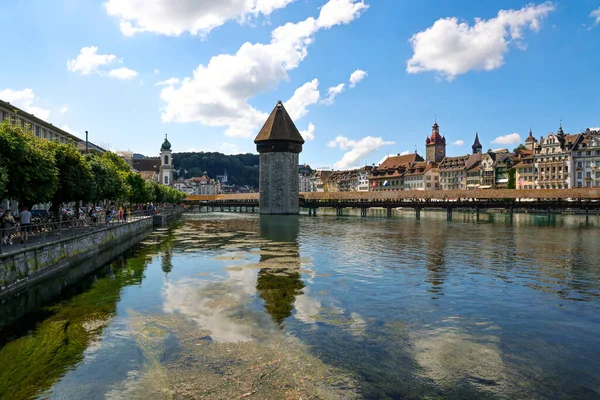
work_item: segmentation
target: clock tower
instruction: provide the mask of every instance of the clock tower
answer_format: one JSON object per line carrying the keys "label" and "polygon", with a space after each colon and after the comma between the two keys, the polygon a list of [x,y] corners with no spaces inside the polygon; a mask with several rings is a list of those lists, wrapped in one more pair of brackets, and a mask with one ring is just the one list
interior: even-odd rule
{"label": "clock tower", "polygon": [[432,127],[432,132],[431,136],[426,138],[426,161],[429,162],[439,163],[445,158],[446,154],[446,139],[439,134],[439,126],[436,121]]}

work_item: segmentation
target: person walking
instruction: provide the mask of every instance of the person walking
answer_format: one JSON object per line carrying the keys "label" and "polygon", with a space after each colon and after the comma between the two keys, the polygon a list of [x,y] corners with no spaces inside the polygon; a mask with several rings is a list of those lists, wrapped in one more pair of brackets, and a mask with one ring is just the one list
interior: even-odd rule
{"label": "person walking", "polygon": [[119,209],[119,222],[123,222],[123,209],[121,206]]}
{"label": "person walking", "polygon": [[128,214],[128,210],[126,206],[123,210],[123,222],[125,223],[127,222]]}
{"label": "person walking", "polygon": [[22,232],[21,243],[22,244],[28,241],[28,236],[31,229],[31,213],[28,209],[27,207],[23,207],[22,210],[19,215],[20,215],[20,224]]}
{"label": "person walking", "polygon": [[7,209],[4,214],[2,221],[2,226],[4,229],[4,234],[3,243],[13,245],[12,238],[14,232],[14,227],[16,223],[11,213],[10,209]]}

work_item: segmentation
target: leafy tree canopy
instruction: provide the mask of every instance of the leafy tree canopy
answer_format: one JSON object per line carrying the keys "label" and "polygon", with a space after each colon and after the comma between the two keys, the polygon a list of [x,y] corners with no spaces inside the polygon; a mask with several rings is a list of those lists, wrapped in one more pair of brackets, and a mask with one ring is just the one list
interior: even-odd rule
{"label": "leafy tree canopy", "polygon": [[201,152],[197,153],[173,153],[173,161],[175,170],[180,172],[174,177],[190,178],[196,176],[201,176],[205,171],[213,180],[218,175],[222,175],[226,170],[228,177],[228,183],[234,185],[247,185],[253,187],[258,187],[259,171],[259,155],[250,153],[233,155],[226,155],[216,152]]}

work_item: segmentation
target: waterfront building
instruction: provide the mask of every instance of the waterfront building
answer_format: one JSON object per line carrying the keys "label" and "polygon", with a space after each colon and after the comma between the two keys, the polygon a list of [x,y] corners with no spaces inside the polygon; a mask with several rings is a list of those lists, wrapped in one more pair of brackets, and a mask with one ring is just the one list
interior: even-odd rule
{"label": "waterfront building", "polygon": [[439,181],[439,174],[437,170],[437,165],[434,163],[430,163],[426,161],[414,162],[410,167],[409,167],[404,175],[404,190],[437,190],[440,188]]}
{"label": "waterfront building", "polygon": [[193,177],[188,180],[194,191],[194,194],[203,195],[215,195],[220,193],[221,189],[220,182],[215,179],[211,179],[205,171],[202,176],[198,177]]}
{"label": "waterfront building", "polygon": [[195,194],[193,186],[186,180],[182,179],[179,179],[174,181],[173,186],[175,189],[185,193],[189,195],[191,195]]}
{"label": "waterfront building", "polygon": [[310,179],[311,191],[316,192],[324,192],[328,191],[328,184],[327,184],[329,176],[334,172],[326,170],[317,170]]}
{"label": "waterfront building", "polygon": [[328,191],[332,192],[337,191],[345,192],[347,191],[351,192],[358,191],[368,191],[369,185],[368,177],[373,168],[370,166],[366,166],[358,169],[338,171],[333,171],[327,179],[328,187]]}
{"label": "waterfront building", "polygon": [[482,146],[479,140],[478,135],[477,131],[472,148],[472,154],[467,161],[465,165],[466,181],[466,189],[471,190],[478,189],[481,185],[481,170],[482,150]]}
{"label": "waterfront building", "polygon": [[312,191],[311,178],[310,176],[302,175],[304,174],[299,174],[299,191],[302,192],[310,192]]}
{"label": "waterfront building", "polygon": [[484,155],[482,156],[481,165],[481,182],[480,189],[490,189],[494,187],[495,177],[494,170],[494,166],[496,155],[493,151],[489,151]]}
{"label": "waterfront building", "polygon": [[591,131],[588,129],[581,136],[581,140],[577,141],[572,150],[573,168],[573,173],[572,180],[574,187],[591,187],[600,188],[600,131]]}
{"label": "waterfront building", "polygon": [[299,190],[298,161],[304,140],[298,130],[281,101],[279,101],[276,105],[254,141],[260,154],[259,163],[260,214],[299,214]]}
{"label": "waterfront building", "polygon": [[471,155],[464,155],[466,156],[450,157],[446,157],[440,164],[438,170],[440,177],[440,188],[444,190],[466,189],[466,165]]}
{"label": "waterfront building", "polygon": [[[86,153],[86,140],[82,139],[39,118],[7,102],[0,100],[0,122],[5,120],[14,125],[19,125],[37,137],[61,143],[73,143],[81,153]],[[87,143],[87,151],[90,153],[96,153],[101,154],[105,152],[105,149],[89,141]]]}
{"label": "waterfront building", "polygon": [[528,156],[523,158],[513,167],[515,171],[515,175],[516,189],[535,189],[535,182],[537,174],[534,163],[534,156]]}
{"label": "waterfront building", "polygon": [[582,138],[581,134],[569,135],[565,134],[561,125],[557,133],[550,133],[545,137],[541,137],[535,149],[534,166],[537,171],[537,178],[535,184],[536,189],[560,189],[573,187],[573,178],[571,174],[573,169],[571,153],[573,148]]}
{"label": "waterfront building", "polygon": [[512,175],[512,180],[514,180],[515,171],[512,169],[515,164],[515,155],[512,153],[498,153],[496,157],[494,165],[494,189],[502,189],[515,188],[515,182],[510,180]]}
{"label": "waterfront building", "polygon": [[369,178],[369,186],[371,191],[381,191],[404,190],[404,175],[408,169],[415,163],[425,161],[417,152],[411,154],[391,156],[386,158],[379,166],[372,169]]}

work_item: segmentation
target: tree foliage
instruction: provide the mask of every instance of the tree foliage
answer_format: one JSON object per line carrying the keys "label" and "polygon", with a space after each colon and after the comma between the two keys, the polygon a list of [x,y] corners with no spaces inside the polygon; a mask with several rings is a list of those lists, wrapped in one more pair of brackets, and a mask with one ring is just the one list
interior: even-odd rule
{"label": "tree foliage", "polygon": [[101,155],[81,155],[72,143],[59,143],[36,137],[31,131],[5,121],[0,124],[0,199],[5,198],[17,199],[21,204],[30,207],[35,204],[51,202],[56,212],[61,204],[80,201],[93,201],[96,205],[100,200],[123,201],[132,203],[177,203],[182,201],[186,194],[167,186],[154,182],[145,182],[139,173],[133,171],[127,162],[115,153],[107,152]]}
{"label": "tree foliage", "polygon": [[77,149],[72,145],[66,144],[52,143],[51,146],[53,148],[55,156],[55,164],[59,175],[58,188],[52,198],[52,203],[57,206],[63,203],[77,201],[88,201],[92,199],[94,178],[90,165]]}
{"label": "tree foliage", "polygon": [[520,144],[515,148],[513,149],[513,153],[520,153],[522,151],[527,149],[525,145],[524,144]]}
{"label": "tree foliage", "polygon": [[180,172],[176,177],[183,177],[188,178],[196,176],[201,176],[205,172],[213,179],[227,171],[228,179],[228,184],[239,185],[247,185],[251,187],[258,187],[259,171],[259,155],[250,153],[246,154],[226,155],[216,152],[200,152],[198,153],[173,153],[173,161],[175,170]]}
{"label": "tree foliage", "polygon": [[58,173],[55,163],[55,157],[49,141],[36,138],[20,127],[12,125],[5,121],[0,125],[0,166],[7,174],[3,197],[18,199],[21,204],[29,206],[39,202],[49,202],[58,188]]}

